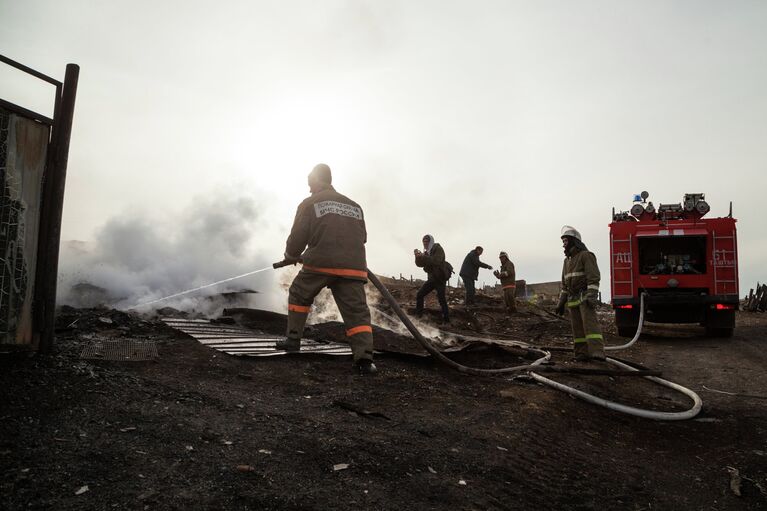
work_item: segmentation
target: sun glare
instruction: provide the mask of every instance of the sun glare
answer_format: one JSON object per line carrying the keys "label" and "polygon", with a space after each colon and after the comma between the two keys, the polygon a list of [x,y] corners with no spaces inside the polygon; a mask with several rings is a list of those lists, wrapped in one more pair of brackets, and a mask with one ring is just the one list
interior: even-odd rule
{"label": "sun glare", "polygon": [[269,104],[268,109],[253,112],[254,123],[247,131],[247,142],[240,145],[238,164],[245,168],[259,170],[258,177],[263,180],[257,183],[259,187],[275,192],[301,196],[306,194],[306,176],[315,164],[323,162],[333,167],[344,166],[353,161],[361,141],[365,137],[363,120],[359,109],[339,93],[325,94],[296,93],[285,95]]}

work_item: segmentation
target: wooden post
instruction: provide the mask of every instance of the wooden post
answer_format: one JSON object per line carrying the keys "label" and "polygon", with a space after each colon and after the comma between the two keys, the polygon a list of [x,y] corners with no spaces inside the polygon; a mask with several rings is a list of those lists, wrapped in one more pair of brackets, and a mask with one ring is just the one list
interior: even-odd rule
{"label": "wooden post", "polygon": [[44,353],[50,352],[54,341],[55,315],[59,253],[61,237],[61,227],[68,158],[79,72],[79,66],[75,64],[67,64],[65,78],[60,98],[57,98],[57,110],[49,149],[52,153],[48,160],[49,166],[46,170],[43,185],[43,202],[41,214],[41,231],[37,278],[36,303],[40,345],[40,350]]}

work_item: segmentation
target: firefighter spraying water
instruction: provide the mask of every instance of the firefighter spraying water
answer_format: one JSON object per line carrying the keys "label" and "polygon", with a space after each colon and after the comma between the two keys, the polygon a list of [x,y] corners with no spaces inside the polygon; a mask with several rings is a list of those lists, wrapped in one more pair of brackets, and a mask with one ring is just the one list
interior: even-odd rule
{"label": "firefighter spraying water", "polygon": [[331,170],[326,164],[317,164],[307,178],[311,195],[299,205],[286,247],[284,263],[303,262],[303,267],[290,286],[288,304],[288,321],[286,339],[277,343],[277,348],[292,352],[299,351],[306,321],[315,297],[326,287],[330,289],[345,323],[347,338],[353,352],[355,369],[362,374],[376,373],[376,367],[373,363],[373,340],[369,309],[367,305],[364,288],[367,277],[365,246],[367,238],[363,212],[359,205],[333,188]]}

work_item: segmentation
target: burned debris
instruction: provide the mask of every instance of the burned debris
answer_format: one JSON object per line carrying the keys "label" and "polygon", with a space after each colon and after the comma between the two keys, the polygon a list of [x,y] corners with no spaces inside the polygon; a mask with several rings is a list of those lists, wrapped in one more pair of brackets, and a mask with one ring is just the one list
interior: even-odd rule
{"label": "burned debris", "polygon": [[767,284],[761,284],[757,283],[756,288],[750,289],[749,294],[742,303],[742,307],[744,311],[755,312],[763,312],[767,311]]}

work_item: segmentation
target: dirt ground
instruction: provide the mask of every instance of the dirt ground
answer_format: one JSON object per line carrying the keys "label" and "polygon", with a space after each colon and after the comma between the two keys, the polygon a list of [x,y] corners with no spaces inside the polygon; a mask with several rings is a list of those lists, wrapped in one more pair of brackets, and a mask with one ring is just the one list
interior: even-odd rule
{"label": "dirt ground", "polygon": [[[541,509],[722,510],[767,509],[767,314],[739,312],[733,339],[708,339],[698,326],[651,326],[636,346],[619,354],[699,393],[705,404],[694,421],[659,422],[627,416],[571,398],[560,391],[511,376],[477,377],[463,375],[422,355],[377,354],[378,376],[353,376],[350,357],[299,355],[264,358],[234,357],[212,350],[154,320],[114,311],[65,309],[59,315],[56,349],[50,356],[0,355],[0,486],[3,509],[107,510],[384,509]],[[507,320],[497,298],[481,297],[478,314],[468,315],[456,304],[451,331],[500,337],[562,348],[568,346],[568,324],[538,307],[521,305],[519,314]],[[691,407],[689,399],[641,378],[559,375],[552,378],[627,404],[679,411]],[[111,362],[80,359],[81,350],[94,339],[129,338],[156,341],[160,357],[150,362]],[[477,367],[501,367],[525,362],[518,354],[490,346],[474,346],[450,357]],[[273,333],[283,332],[285,316],[267,314],[249,326]],[[414,287],[406,285],[392,291],[406,308],[413,306]],[[377,330],[385,341],[418,349],[411,338]],[[610,308],[602,310],[608,344],[624,343],[612,331]],[[567,352],[553,351],[555,367],[575,367]],[[332,324],[313,327],[313,335],[337,335],[342,327]],[[436,303],[427,303],[436,319]]]}

